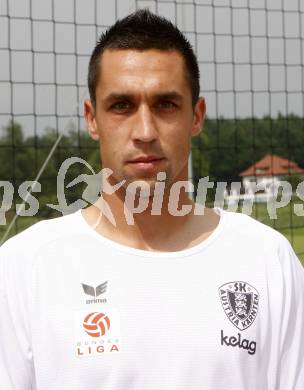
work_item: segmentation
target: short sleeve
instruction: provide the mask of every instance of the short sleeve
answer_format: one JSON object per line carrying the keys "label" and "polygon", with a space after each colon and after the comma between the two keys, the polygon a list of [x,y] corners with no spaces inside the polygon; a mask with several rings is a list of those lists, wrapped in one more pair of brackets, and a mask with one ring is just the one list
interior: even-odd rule
{"label": "short sleeve", "polygon": [[19,307],[22,301],[18,298],[20,294],[18,291],[18,279],[14,280],[14,273],[19,271],[12,265],[12,270],[8,270],[10,263],[10,259],[5,256],[2,246],[0,249],[0,389],[11,390],[35,390],[32,357],[27,329],[26,328],[24,307]]}
{"label": "short sleeve", "polygon": [[300,262],[288,241],[284,239],[279,251],[279,260],[281,264],[284,284],[283,283],[284,306],[281,327],[280,360],[280,368],[279,373],[280,377],[278,390],[304,390],[304,270]]}

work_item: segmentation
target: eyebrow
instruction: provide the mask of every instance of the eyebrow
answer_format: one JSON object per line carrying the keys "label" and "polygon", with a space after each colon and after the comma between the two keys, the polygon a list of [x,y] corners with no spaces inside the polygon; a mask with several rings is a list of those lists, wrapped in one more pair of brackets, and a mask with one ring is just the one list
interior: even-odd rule
{"label": "eyebrow", "polygon": [[175,100],[179,101],[183,100],[183,95],[175,91],[167,91],[169,92],[165,92],[157,94],[156,93],[156,98],[160,100],[160,99]]}
{"label": "eyebrow", "polygon": [[[108,95],[104,98],[104,102],[106,103],[110,103],[114,101],[121,100],[130,100],[134,99],[134,94],[130,93],[119,93],[113,92]],[[157,100],[163,100],[161,99],[180,101],[183,99],[183,95],[175,91],[165,91],[167,92],[163,92],[155,94],[154,97]]]}

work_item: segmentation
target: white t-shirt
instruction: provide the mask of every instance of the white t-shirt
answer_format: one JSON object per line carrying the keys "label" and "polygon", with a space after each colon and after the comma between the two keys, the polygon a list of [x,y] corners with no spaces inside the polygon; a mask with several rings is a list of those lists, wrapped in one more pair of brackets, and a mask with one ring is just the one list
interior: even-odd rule
{"label": "white t-shirt", "polygon": [[103,237],[89,226],[79,211],[71,215],[38,223],[6,242],[0,249],[0,389],[7,390],[284,390],[304,390],[304,271],[288,242],[281,234],[245,215],[221,211],[220,223],[212,234],[203,242],[191,248],[176,252],[150,252],[121,245]]}

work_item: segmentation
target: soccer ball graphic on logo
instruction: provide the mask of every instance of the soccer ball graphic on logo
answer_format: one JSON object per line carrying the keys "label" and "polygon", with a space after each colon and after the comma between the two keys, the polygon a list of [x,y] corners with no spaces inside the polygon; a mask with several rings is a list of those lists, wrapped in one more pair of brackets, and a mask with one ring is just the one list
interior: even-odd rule
{"label": "soccer ball graphic on logo", "polygon": [[94,337],[100,337],[104,335],[110,328],[110,319],[103,313],[94,312],[89,314],[84,318],[83,325],[85,331],[89,336]]}

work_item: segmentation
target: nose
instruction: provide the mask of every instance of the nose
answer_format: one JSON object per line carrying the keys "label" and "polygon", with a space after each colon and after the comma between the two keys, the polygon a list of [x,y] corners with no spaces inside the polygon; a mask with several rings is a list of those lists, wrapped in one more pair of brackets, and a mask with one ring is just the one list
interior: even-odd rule
{"label": "nose", "polygon": [[158,133],[154,118],[150,108],[148,105],[143,105],[138,108],[136,115],[134,116],[134,120],[132,130],[132,137],[134,141],[144,142],[147,143],[152,142],[158,138]]}

